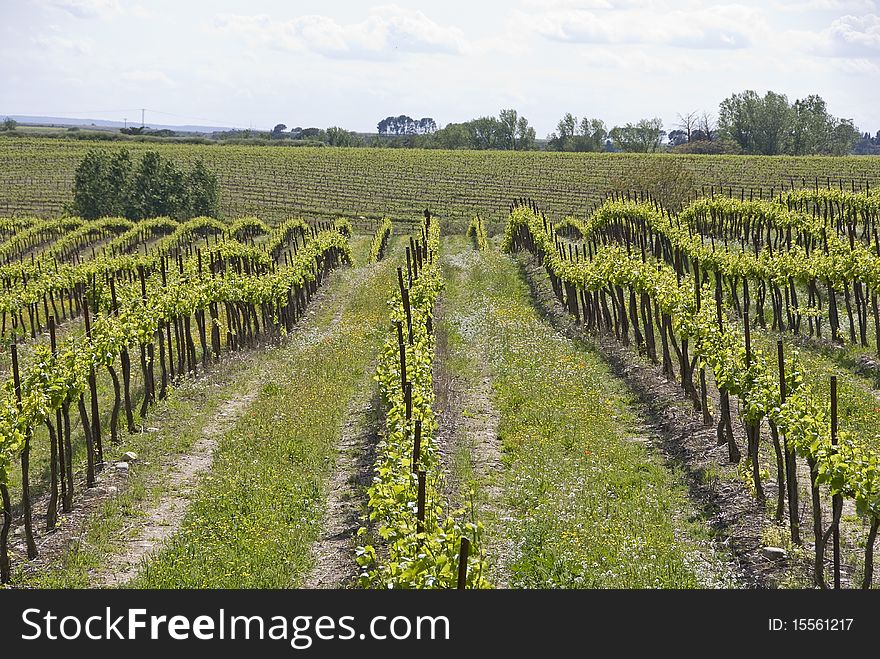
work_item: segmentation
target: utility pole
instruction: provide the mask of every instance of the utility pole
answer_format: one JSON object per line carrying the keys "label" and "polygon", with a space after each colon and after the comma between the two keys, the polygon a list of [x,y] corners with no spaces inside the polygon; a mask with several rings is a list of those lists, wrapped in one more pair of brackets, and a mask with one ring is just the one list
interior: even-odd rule
{"label": "utility pole", "polygon": [[142,119],[141,128],[144,128],[145,124],[144,117],[145,109],[143,108],[141,109],[142,115]]}
{"label": "utility pole", "polygon": [[127,130],[127,118],[124,118],[124,126]]}

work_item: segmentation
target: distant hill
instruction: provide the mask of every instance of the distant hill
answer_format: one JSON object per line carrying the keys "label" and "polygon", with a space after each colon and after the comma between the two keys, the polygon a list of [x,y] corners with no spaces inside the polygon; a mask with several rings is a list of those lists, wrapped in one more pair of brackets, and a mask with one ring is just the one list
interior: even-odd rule
{"label": "distant hill", "polygon": [[[0,119],[10,117],[23,125],[56,126],[90,128],[117,129],[125,127],[125,122],[97,119],[54,117],[7,114],[0,112]],[[188,125],[170,125],[147,122],[149,128],[158,130],[167,129],[177,132],[204,133],[233,130],[233,127]],[[133,120],[128,122],[128,126],[138,126],[139,122]]]}

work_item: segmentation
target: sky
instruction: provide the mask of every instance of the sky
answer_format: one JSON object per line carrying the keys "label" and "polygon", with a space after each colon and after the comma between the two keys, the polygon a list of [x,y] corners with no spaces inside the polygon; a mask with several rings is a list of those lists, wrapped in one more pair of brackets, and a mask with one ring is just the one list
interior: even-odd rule
{"label": "sky", "polygon": [[339,125],[354,131],[375,131],[377,122],[388,115],[430,116],[441,126],[514,108],[529,119],[540,138],[552,132],[564,113],[603,119],[609,127],[657,115],[672,130],[678,114],[707,111],[716,115],[719,102],[732,93],[748,89],[785,93],[791,101],[815,93],[824,97],[832,114],[853,119],[863,132],[880,130],[880,0],[745,0],[726,2],[647,0],[487,0],[379,3],[350,1],[218,0],[0,0],[0,113],[140,120],[138,108],[145,107],[147,124],[194,124],[260,128]]}

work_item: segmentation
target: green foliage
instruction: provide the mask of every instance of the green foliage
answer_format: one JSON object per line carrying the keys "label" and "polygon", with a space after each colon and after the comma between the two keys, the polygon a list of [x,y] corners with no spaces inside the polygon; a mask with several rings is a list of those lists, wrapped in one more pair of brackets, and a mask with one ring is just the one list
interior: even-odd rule
{"label": "green foliage", "polygon": [[190,217],[206,216],[211,217],[217,217],[219,208],[219,185],[217,176],[208,169],[201,158],[197,158],[188,176],[187,185],[187,200],[186,215]]}
{"label": "green foliage", "polygon": [[583,117],[580,121],[570,113],[566,113],[557,125],[557,130],[548,137],[548,150],[557,151],[592,152],[600,152],[605,150],[607,140],[609,136],[605,124],[602,120]]}
{"label": "green foliage", "polygon": [[672,208],[680,208],[687,204],[696,189],[696,181],[693,173],[680,162],[674,159],[662,156],[646,160],[643,167],[626,174],[622,173],[610,177],[609,182],[611,189],[617,192],[624,193],[635,191],[646,193],[666,206]]}
{"label": "green foliage", "polygon": [[[384,215],[400,219],[425,206],[426,189],[430,192],[432,210],[445,218],[464,218],[462,233],[471,217],[479,212],[489,226],[503,227],[511,198],[530,197],[540,203],[549,216],[588,215],[612,189],[634,189],[623,184],[629,176],[636,180],[647,178],[644,172],[669,167],[685,173],[697,189],[724,182],[726,191],[730,186],[767,193],[806,180],[810,186],[817,176],[824,186],[827,177],[835,186],[841,179],[849,189],[851,179],[863,188],[866,181],[874,188],[880,181],[880,157],[784,157],[603,153],[560,153],[541,151],[465,151],[465,143],[444,145],[457,151],[397,149],[256,148],[252,146],[125,143],[135,163],[146,150],[155,150],[184,169],[200,157],[217,176],[223,215],[233,218],[254,214],[254,199],[259,199],[260,218],[275,224],[292,217],[359,217],[379,221]],[[68,202],[75,168],[91,145],[73,140],[25,139],[0,141],[0,171],[15,172],[14,176],[0,178],[0,209],[17,216],[56,217]],[[279,192],[296,189],[296,195]]]}
{"label": "green foliage", "polygon": [[128,150],[122,149],[111,154],[104,150],[88,150],[75,171],[71,211],[85,219],[122,216],[135,220],[159,217],[187,218],[197,216],[215,216],[218,209],[218,178],[208,170],[201,159],[197,159],[190,172],[182,172],[170,159],[163,159],[156,151],[146,151],[134,168]]}
{"label": "green foliage", "polygon": [[823,154],[828,155],[844,155],[850,153],[860,135],[851,120],[833,117],[828,113],[825,101],[819,95],[812,95],[789,104],[787,96],[769,91],[762,97],[750,89],[730,96],[721,103],[719,111],[719,129],[722,134],[739,145],[744,153],[768,155],[788,154],[797,155]]}
{"label": "green foliage", "polygon": [[671,149],[672,153],[687,154],[714,155],[737,155],[742,153],[742,148],[737,144],[725,138],[720,140],[692,140],[686,143],[678,145]]}
{"label": "green foliage", "polygon": [[335,230],[337,230],[339,233],[347,238],[351,237],[353,232],[353,227],[351,221],[346,218],[340,217],[335,220],[333,225]]}
{"label": "green foliage", "polygon": [[355,147],[364,145],[361,137],[354,132],[342,128],[337,126],[328,127],[324,132],[324,139],[329,146],[346,147]]}
{"label": "green foliage", "polygon": [[613,128],[609,134],[616,148],[625,152],[634,153],[652,153],[658,150],[666,133],[663,129],[662,119],[657,118],[643,119],[634,124],[628,123],[623,126]]}
{"label": "green foliage", "polygon": [[[317,266],[333,251],[344,261],[351,259],[348,241],[337,231],[325,231],[308,240],[287,266],[270,269],[272,261],[267,252],[228,240],[212,247],[214,258],[240,258],[260,267],[260,273],[240,273],[230,267],[219,275],[199,268],[199,258],[186,259],[182,273],[169,272],[167,286],[163,286],[158,259],[184,236],[199,236],[206,230],[215,230],[216,219],[198,218],[178,227],[149,257],[102,257],[47,273],[39,283],[43,286],[89,287],[89,299],[100,311],[93,315],[91,339],[74,334],[61,343],[55,356],[44,346],[35,347],[35,360],[22,376],[22,404],[16,405],[11,379],[6,381],[0,395],[0,479],[8,475],[8,467],[21,449],[24,429],[37,425],[59,408],[63,400],[85,391],[87,377],[91,369],[114,363],[123,348],[152,343],[160,321],[188,316],[214,302],[244,302],[276,309],[286,301],[291,290],[315,279]],[[138,278],[133,276],[131,284],[117,286],[118,308],[116,314],[110,311],[109,275],[135,271],[141,266],[151,273],[147,279],[147,297],[143,299]],[[4,300],[8,310],[15,304],[30,303],[43,298],[39,288],[29,287],[19,291],[17,300],[8,295]],[[219,231],[225,233],[225,225],[220,224]]]}
{"label": "green foliage", "polygon": [[182,217],[187,204],[184,175],[177,168],[172,161],[162,159],[158,152],[148,151],[143,157],[132,173],[126,197],[126,216],[137,220],[161,216],[174,217]]}

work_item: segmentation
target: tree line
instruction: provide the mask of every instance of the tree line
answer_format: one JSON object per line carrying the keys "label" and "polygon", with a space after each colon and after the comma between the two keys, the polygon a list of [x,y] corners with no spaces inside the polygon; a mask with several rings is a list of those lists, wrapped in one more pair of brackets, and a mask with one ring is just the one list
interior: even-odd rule
{"label": "tree line", "polygon": [[[502,109],[497,116],[484,116],[439,128],[433,118],[427,117],[416,120],[406,115],[385,117],[377,125],[378,135],[349,134],[341,129],[314,130],[311,136],[329,145],[491,150],[543,150],[577,152],[616,151],[650,153],[664,151],[683,153],[769,155],[821,155],[880,154],[880,130],[876,137],[861,133],[852,120],[832,116],[822,96],[812,95],[791,102],[786,95],[770,91],[762,96],[751,90],[732,94],[721,102],[716,114],[693,111],[678,115],[675,125],[667,132],[660,117],[645,118],[636,122],[610,127],[601,119],[566,113],[545,140],[538,140],[529,120],[514,109]],[[306,136],[296,128],[290,136]]]}
{"label": "tree line", "polygon": [[852,120],[835,117],[828,112],[826,103],[818,94],[790,102],[785,95],[769,91],[762,97],[750,89],[730,96],[720,103],[717,118],[708,112],[679,114],[675,128],[667,133],[660,118],[644,119],[608,130],[602,120],[587,118],[579,120],[568,112],[558,124],[557,130],[548,137],[547,149],[562,151],[601,151],[656,152],[662,150],[685,153],[772,155],[844,155],[852,153],[871,153],[875,141],[868,135],[861,135]]}

